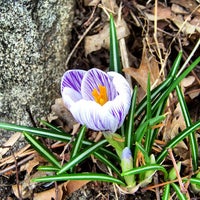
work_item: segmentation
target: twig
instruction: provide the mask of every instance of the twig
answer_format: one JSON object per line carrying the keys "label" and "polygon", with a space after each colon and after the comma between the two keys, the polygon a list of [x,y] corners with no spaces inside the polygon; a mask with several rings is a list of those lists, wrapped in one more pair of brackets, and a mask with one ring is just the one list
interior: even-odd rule
{"label": "twig", "polygon": [[91,14],[89,18],[84,24],[84,26],[87,26],[85,27],[89,26],[90,22],[91,24],[92,19],[94,16],[94,14],[98,4],[99,4],[100,0],[97,1],[99,2],[96,2],[95,6],[94,6]]}
{"label": "twig", "polygon": [[155,7],[154,22],[154,35],[153,33],[154,38],[157,48],[158,54],[160,61],[161,66],[163,69],[164,66],[162,65],[164,65],[160,49],[157,38],[157,16],[158,4],[158,0],[155,0]]}
{"label": "twig", "polygon": [[189,63],[194,54],[199,47],[200,45],[200,38],[197,43],[190,54],[187,59],[184,63],[183,65],[176,76],[177,78],[179,76],[186,67],[188,63]]}
{"label": "twig", "polygon": [[20,200],[22,200],[22,197],[19,184],[19,179],[18,166],[17,160],[12,150],[11,151],[11,152],[13,156],[15,164],[16,172],[16,180],[17,188],[19,199]]}
{"label": "twig", "polygon": [[[169,184],[173,183],[178,182],[178,179],[174,179],[176,180],[167,181],[156,185],[152,185],[145,188],[142,188],[142,190],[143,192],[147,190],[151,190],[155,188],[161,187],[166,185]],[[182,177],[182,179],[188,178],[188,176],[184,176],[186,177]]]}
{"label": "twig", "polygon": [[65,65],[67,68],[67,66],[69,62],[69,61],[74,53],[76,49],[87,34],[93,26],[99,19],[99,17],[95,18],[94,20],[86,30],[81,37],[74,47],[71,52],[67,58]]}
{"label": "twig", "polygon": [[[156,187],[156,199],[159,200],[160,200],[160,194],[159,187]],[[156,173],[155,172],[154,181],[157,185],[158,183],[158,174]]]}
{"label": "twig", "polygon": [[[24,164],[28,161],[32,159],[32,157],[33,159],[35,155],[33,154],[29,156],[22,160],[17,163],[17,167],[18,167]],[[0,175],[2,175],[7,172],[15,168],[16,166],[16,162],[15,164],[8,167],[0,171]],[[16,156],[15,159],[16,161]]]}
{"label": "twig", "polygon": [[55,200],[59,200],[60,199],[59,194],[58,185],[56,181],[55,182]]}
{"label": "twig", "polygon": [[168,152],[173,164],[176,174],[176,176],[177,176],[181,191],[185,194],[188,192],[184,185],[180,176],[178,168],[174,157],[171,149],[168,149]]}

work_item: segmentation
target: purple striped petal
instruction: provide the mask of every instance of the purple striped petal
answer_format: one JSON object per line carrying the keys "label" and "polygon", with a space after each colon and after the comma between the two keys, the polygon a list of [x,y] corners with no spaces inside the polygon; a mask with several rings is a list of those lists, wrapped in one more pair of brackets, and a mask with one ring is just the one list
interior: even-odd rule
{"label": "purple striped petal", "polygon": [[82,95],[85,100],[94,100],[94,97],[92,96],[92,92],[94,89],[98,89],[96,90],[99,91],[99,85],[101,85],[106,87],[107,91],[108,100],[111,101],[117,96],[117,92],[112,82],[112,78],[110,77],[104,72],[98,69],[94,68],[90,70],[84,75],[84,76],[81,87],[81,91]]}
{"label": "purple striped petal", "polygon": [[66,106],[66,107],[70,109],[70,108],[72,105],[73,104],[82,99],[81,93],[80,93],[73,89],[68,87],[65,87],[62,92],[62,97],[63,101]]}
{"label": "purple striped petal", "polygon": [[118,120],[111,114],[102,106],[93,101],[80,100],[75,104],[72,105],[70,109],[71,112],[75,119],[80,123],[84,125],[84,124],[89,128],[98,131],[106,131],[108,130],[114,132],[116,131],[118,123]]}
{"label": "purple striped petal", "polygon": [[130,107],[131,101],[131,96],[132,96],[130,87],[128,83],[125,78],[121,75],[115,72],[108,72],[108,75],[112,77],[113,79],[113,83],[118,93],[118,96],[112,101],[107,102],[104,106],[105,106],[108,111],[115,117],[118,119],[118,127],[120,127],[122,125],[125,118],[128,113]]}
{"label": "purple striped petal", "polygon": [[67,70],[69,71],[65,72],[62,78],[61,83],[61,92],[63,92],[63,90],[65,87],[74,89],[76,91],[80,93],[81,93],[81,86],[82,80],[86,72],[87,71],[81,70]]}

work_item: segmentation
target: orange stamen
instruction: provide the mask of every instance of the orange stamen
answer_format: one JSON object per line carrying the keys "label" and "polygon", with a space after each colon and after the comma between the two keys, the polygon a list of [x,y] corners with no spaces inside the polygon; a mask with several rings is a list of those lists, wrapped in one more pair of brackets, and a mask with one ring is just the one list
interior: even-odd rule
{"label": "orange stamen", "polygon": [[105,86],[99,85],[98,87],[98,91],[96,88],[92,91],[92,95],[94,98],[94,100],[102,106],[108,101],[107,90]]}

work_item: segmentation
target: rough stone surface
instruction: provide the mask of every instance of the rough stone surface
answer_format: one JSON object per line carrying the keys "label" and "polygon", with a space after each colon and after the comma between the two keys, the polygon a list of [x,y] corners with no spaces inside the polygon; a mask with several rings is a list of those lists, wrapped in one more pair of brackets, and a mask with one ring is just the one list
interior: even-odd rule
{"label": "rough stone surface", "polygon": [[59,86],[61,76],[66,69],[65,65],[68,49],[67,47],[69,43],[73,17],[73,0],[0,0],[0,121],[15,123],[22,125],[33,125],[33,120],[36,121],[47,114],[50,110],[50,106],[60,94]]}

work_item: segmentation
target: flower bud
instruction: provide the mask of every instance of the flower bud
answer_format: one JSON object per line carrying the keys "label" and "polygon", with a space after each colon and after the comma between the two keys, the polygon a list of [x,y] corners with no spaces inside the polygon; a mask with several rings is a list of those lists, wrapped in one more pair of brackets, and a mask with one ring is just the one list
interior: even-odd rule
{"label": "flower bud", "polygon": [[[133,160],[131,150],[127,147],[125,147],[122,152],[121,161],[122,172],[123,172],[133,169]],[[124,176],[124,178],[128,186],[128,187],[132,187],[135,186],[136,182],[135,184],[135,176],[133,175],[127,175],[129,176]]]}

